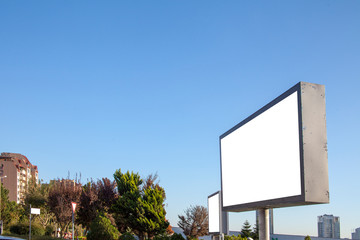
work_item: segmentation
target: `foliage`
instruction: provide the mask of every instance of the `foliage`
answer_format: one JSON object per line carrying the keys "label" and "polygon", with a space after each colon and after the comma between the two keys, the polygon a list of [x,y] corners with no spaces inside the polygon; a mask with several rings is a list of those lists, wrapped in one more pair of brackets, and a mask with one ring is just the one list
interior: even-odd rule
{"label": "foliage", "polygon": [[153,238],[153,240],[185,240],[185,239],[181,234],[173,233],[175,234],[170,235],[172,236],[164,234],[158,235]]}
{"label": "foliage", "polygon": [[119,238],[119,240],[136,240],[136,239],[131,233],[127,232],[126,232],[122,234],[121,235]]}
{"label": "foliage", "polygon": [[64,232],[68,227],[72,221],[72,209],[71,202],[78,202],[81,194],[81,184],[72,180],[66,179],[56,180],[53,185],[50,189],[47,203],[52,213],[55,215],[57,223],[60,225],[61,230],[60,234],[64,237]]}
{"label": "foliage", "polygon": [[86,229],[87,230],[89,230],[90,226],[90,225],[97,215],[97,211],[99,210],[98,201],[98,194],[97,189],[95,184],[91,181],[82,187],[82,189],[79,201],[79,208],[78,208],[76,221],[78,224],[82,224]]}
{"label": "foliage", "polygon": [[114,177],[117,185],[119,197],[117,199],[112,208],[115,214],[115,218],[120,232],[125,232],[127,228],[130,228],[139,238],[141,240],[146,237],[151,238],[159,234],[164,233],[170,223],[165,218],[166,213],[164,208],[165,192],[163,188],[157,183],[155,183],[156,178],[151,175],[145,181],[140,178],[139,174],[127,171],[124,175],[120,169],[115,172]]}
{"label": "foliage", "polygon": [[87,239],[90,240],[100,240],[98,239],[107,240],[118,240],[119,236],[119,232],[116,227],[112,225],[110,220],[102,213],[100,214],[98,214],[98,215],[91,224],[89,233],[87,235]]}
{"label": "foliage", "polygon": [[1,219],[3,220],[5,227],[9,225],[17,223],[21,218],[24,213],[24,211],[22,207],[14,202],[15,201],[10,201],[8,196],[9,192],[9,190],[5,188],[0,183],[1,187],[1,210],[0,208],[1,214]]}
{"label": "foliage", "polygon": [[52,236],[52,234],[56,231],[56,227],[53,225],[47,225],[45,229],[45,235],[48,236]]}
{"label": "foliage", "polygon": [[[29,234],[29,223],[17,223],[19,224],[15,224],[10,227],[10,232],[15,234],[24,235]],[[31,227],[31,235],[36,235],[41,236],[45,234],[45,231],[41,225],[37,224],[32,224]]]}
{"label": "foliage", "polygon": [[247,238],[245,237],[240,236],[242,235],[234,236],[236,235],[228,236],[230,235],[225,235],[224,238],[226,240],[247,240]]}
{"label": "foliage", "polygon": [[35,221],[45,227],[52,221],[53,221],[55,217],[53,213],[51,212],[47,202],[49,194],[50,186],[49,184],[41,184],[37,183],[35,179],[33,178],[28,182],[27,189],[25,194],[24,203],[24,208],[27,213],[30,211],[30,205],[35,208],[40,208],[40,215],[37,215],[33,216]]}
{"label": "foliage", "polygon": [[179,233],[175,233],[171,236],[171,240],[185,240],[183,236]]}
{"label": "foliage", "polygon": [[88,230],[92,221],[94,220],[97,215],[97,211],[102,211],[107,212],[111,209],[111,205],[115,202],[116,197],[115,188],[115,183],[113,180],[112,182],[107,178],[101,178],[103,179],[96,182],[91,181],[84,186],[83,186],[80,198],[79,207],[77,213],[77,218],[76,220],[78,224],[81,224]]}
{"label": "foliage", "polygon": [[241,236],[246,238],[251,237],[252,232],[251,227],[251,226],[248,221],[249,220],[246,220],[243,225],[241,231]]}
{"label": "foliage", "polygon": [[[36,236],[36,235],[31,237],[32,240],[65,240],[62,238],[57,238],[49,236]],[[28,239],[28,233],[24,235],[13,234],[11,233],[9,234],[4,234],[4,235],[13,237],[23,239]]]}
{"label": "foliage", "polygon": [[310,236],[308,235],[303,239],[306,240],[311,240]]}
{"label": "foliage", "polygon": [[253,228],[251,235],[251,238],[254,240],[259,240],[259,232],[258,223],[257,221]]}
{"label": "foliage", "polygon": [[208,231],[208,213],[206,208],[202,206],[190,206],[189,208],[185,210],[185,215],[178,215],[179,219],[178,226],[183,229],[184,233],[187,238],[187,239],[191,239],[196,238],[197,240],[200,236],[204,236],[207,235]]}
{"label": "foliage", "polygon": [[166,231],[165,231],[167,235],[171,235],[174,234],[174,230],[173,232],[172,228],[170,224],[169,225],[166,229]]}

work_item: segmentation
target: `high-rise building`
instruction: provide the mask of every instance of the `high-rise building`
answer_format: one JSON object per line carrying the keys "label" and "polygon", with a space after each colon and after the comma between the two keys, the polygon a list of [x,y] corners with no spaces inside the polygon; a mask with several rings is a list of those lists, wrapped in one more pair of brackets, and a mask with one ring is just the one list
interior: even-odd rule
{"label": "high-rise building", "polygon": [[319,237],[330,238],[340,238],[340,218],[336,216],[330,215],[325,215],[327,214],[320,216],[318,216],[318,235]]}
{"label": "high-rise building", "polygon": [[360,227],[358,228],[357,229],[356,227],[355,232],[352,233],[352,239],[355,239],[360,240]]}
{"label": "high-rise building", "polygon": [[38,174],[38,170],[37,166],[31,164],[27,157],[23,155],[15,153],[1,153],[0,158],[0,178],[1,182],[5,188],[9,190],[9,201],[15,201],[19,203],[23,200],[26,189],[27,184],[30,179],[34,179],[37,183],[39,181]]}

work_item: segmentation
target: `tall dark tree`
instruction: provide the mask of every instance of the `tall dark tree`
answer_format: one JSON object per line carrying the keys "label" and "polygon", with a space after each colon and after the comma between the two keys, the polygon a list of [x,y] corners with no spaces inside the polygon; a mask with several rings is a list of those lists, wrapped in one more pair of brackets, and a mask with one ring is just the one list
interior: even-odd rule
{"label": "tall dark tree", "polygon": [[80,198],[81,194],[82,188],[80,183],[73,180],[65,179],[60,180],[56,180],[51,188],[49,192],[48,203],[50,210],[54,213],[57,222],[60,226],[61,230],[60,233],[62,237],[65,231],[68,227],[72,221],[72,207],[71,202],[79,203]]}
{"label": "tall dark tree", "polygon": [[185,210],[185,215],[178,215],[179,219],[178,225],[182,230],[183,228],[184,233],[188,240],[193,239],[197,239],[201,236],[207,235],[208,233],[208,215],[207,208],[206,208],[202,206],[190,206],[189,208]]}
{"label": "tall dark tree", "polygon": [[95,184],[91,181],[86,184],[82,187],[77,214],[76,223],[81,224],[85,227],[86,231],[88,231],[92,222],[96,217],[97,215],[97,211],[98,211],[100,207],[98,199],[98,190],[96,184]]}
{"label": "tall dark tree", "polygon": [[101,178],[103,179],[97,181],[98,197],[101,207],[102,211],[109,212],[110,212],[111,208],[111,207],[116,201],[117,196],[116,189],[116,182],[111,180],[107,178]]}
{"label": "tall dark tree", "polygon": [[251,234],[251,238],[254,240],[259,240],[259,233],[258,222],[256,222],[255,226],[254,226]]}
{"label": "tall dark tree", "polygon": [[241,236],[243,237],[247,237],[245,238],[251,237],[252,232],[250,222],[249,224],[248,220],[246,220],[243,225],[241,231]]}

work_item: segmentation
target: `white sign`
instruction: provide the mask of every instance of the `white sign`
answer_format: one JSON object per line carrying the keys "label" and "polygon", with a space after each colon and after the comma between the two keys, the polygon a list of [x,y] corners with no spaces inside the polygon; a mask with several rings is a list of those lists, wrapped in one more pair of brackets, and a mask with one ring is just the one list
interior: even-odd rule
{"label": "white sign", "polygon": [[35,214],[40,215],[40,208],[31,208],[31,214]]}

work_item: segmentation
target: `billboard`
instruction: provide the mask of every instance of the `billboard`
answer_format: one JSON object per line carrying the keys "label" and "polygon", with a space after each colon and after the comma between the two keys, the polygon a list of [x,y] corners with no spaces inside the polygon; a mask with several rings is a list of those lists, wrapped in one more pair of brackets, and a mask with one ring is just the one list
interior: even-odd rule
{"label": "billboard", "polygon": [[245,211],[263,208],[271,208],[321,203],[329,203],[329,197],[327,155],[326,121],[325,106],[325,90],[323,85],[300,82],[265,106],[220,136],[221,182],[222,206],[225,211]]}
{"label": "billboard", "polygon": [[209,228],[208,232],[212,234],[216,233],[220,233],[221,226],[221,209],[220,196],[220,192],[216,192],[208,197],[208,208]]}

